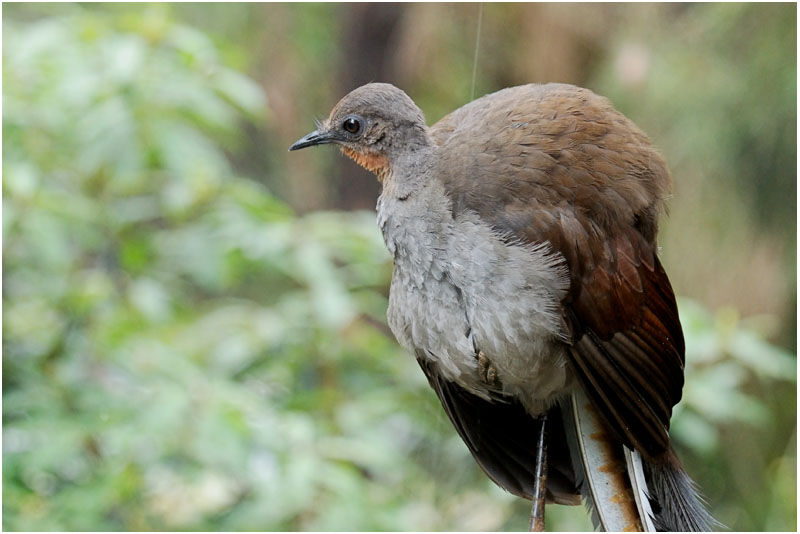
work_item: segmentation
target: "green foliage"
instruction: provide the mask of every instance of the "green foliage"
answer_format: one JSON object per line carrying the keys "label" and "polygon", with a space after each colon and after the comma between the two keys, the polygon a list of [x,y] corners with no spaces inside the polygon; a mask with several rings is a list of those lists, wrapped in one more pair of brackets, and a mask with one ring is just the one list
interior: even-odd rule
{"label": "green foliage", "polygon": [[[4,528],[13,530],[224,529],[375,529],[444,527],[467,501],[480,501],[488,485],[444,419],[422,375],[387,335],[383,318],[390,265],[371,214],[316,213],[300,219],[256,183],[236,176],[221,146],[231,142],[244,115],[264,117],[264,99],[257,85],[220,64],[214,48],[203,34],[171,21],[161,8],[149,8],[137,16],[106,16],[88,12],[31,23],[4,22],[4,312]],[[433,477],[467,471],[453,479],[450,514],[437,512]],[[510,498],[495,491],[494,505],[484,502],[466,516],[484,513],[497,525]]]}
{"label": "green foliage", "polygon": [[[796,356],[765,341],[757,320],[742,321],[734,309],[724,308],[712,314],[693,301],[680,298],[679,303],[687,348],[686,382],[682,401],[674,410],[671,434],[678,447],[692,452],[690,470],[702,482],[706,495],[714,495],[716,517],[728,525],[747,524],[764,525],[763,529],[787,529],[796,513],[795,482],[796,466],[794,428],[795,422]],[[789,440],[767,440],[764,436],[789,435]],[[753,494],[759,495],[761,499],[752,499]],[[787,406],[786,399],[791,399],[791,406]]]}
{"label": "green foliage", "polygon": [[[177,22],[170,6],[64,7],[57,14],[25,21],[23,7],[5,6],[3,26],[3,528],[9,530],[463,530],[524,529],[528,504],[497,489],[476,467],[414,363],[393,341],[384,321],[390,264],[371,213],[318,212],[300,217],[250,177],[240,176],[232,163],[246,123],[271,120],[261,87],[230,67],[220,45],[200,31]],[[717,494],[734,460],[721,452],[733,428],[766,429],[779,415],[778,399],[759,399],[758,388],[793,387],[795,360],[726,312],[713,316],[691,301],[680,301],[690,372],[673,428],[676,440],[702,460],[722,457],[729,462],[706,474]],[[793,494],[793,455],[785,454],[762,471],[774,480],[764,514],[748,523],[783,528],[793,512],[785,497]],[[589,526],[582,508],[558,508],[547,513],[551,529],[584,529]],[[297,9],[317,26],[325,26],[331,7],[310,5]],[[306,52],[319,60],[324,51],[316,39]],[[728,495],[723,505],[732,510],[740,495]]]}
{"label": "green foliage", "polygon": [[755,382],[775,383],[796,381],[796,358],[784,350],[766,343],[756,331],[741,325],[734,309],[721,310],[715,317],[693,300],[680,299],[681,320],[687,345],[687,378],[682,402],[676,407],[674,424],[671,429],[672,436],[700,454],[712,455],[720,446],[718,426],[722,424],[739,423],[756,427],[767,425],[771,418],[770,410],[763,401],[747,392],[747,388]]}

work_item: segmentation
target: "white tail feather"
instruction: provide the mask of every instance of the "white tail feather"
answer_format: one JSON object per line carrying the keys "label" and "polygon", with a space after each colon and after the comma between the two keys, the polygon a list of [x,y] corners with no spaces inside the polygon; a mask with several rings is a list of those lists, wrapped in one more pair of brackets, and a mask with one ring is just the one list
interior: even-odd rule
{"label": "white tail feather", "polygon": [[652,532],[656,531],[652,509],[650,502],[650,495],[647,486],[641,456],[638,451],[629,449],[627,446],[623,446],[623,453],[625,457],[627,469],[631,485],[631,489],[635,500],[644,531],[648,532]]}
{"label": "white tail feather", "polygon": [[641,459],[638,455],[624,455],[621,449],[614,446],[601,420],[583,391],[578,389],[571,397],[562,410],[567,438],[570,445],[575,470],[587,505],[590,509],[595,526],[605,531],[654,531]]}

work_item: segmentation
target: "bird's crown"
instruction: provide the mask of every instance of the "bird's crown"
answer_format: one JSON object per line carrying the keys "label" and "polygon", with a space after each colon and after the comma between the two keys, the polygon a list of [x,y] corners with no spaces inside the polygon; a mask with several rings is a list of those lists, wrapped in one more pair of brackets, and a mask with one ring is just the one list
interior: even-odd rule
{"label": "bird's crown", "polygon": [[329,127],[335,127],[338,122],[344,122],[348,116],[358,116],[370,120],[381,119],[396,127],[401,127],[407,124],[421,126],[425,126],[425,119],[420,109],[406,93],[393,85],[386,83],[369,83],[353,90],[341,99],[332,110],[327,121]]}

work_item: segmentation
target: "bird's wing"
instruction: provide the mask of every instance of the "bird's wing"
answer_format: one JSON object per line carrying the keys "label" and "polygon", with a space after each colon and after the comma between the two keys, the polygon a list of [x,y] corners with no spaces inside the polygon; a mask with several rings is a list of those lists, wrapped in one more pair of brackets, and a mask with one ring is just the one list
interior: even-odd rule
{"label": "bird's wing", "polygon": [[437,171],[452,202],[454,214],[471,209],[506,239],[530,243],[547,243],[562,256],[570,273],[571,287],[562,304],[569,342],[568,352],[587,393],[613,431],[629,446],[651,459],[667,450],[670,412],[680,398],[683,383],[684,343],[673,292],[656,253],[657,219],[671,183],[664,162],[641,131],[594,93],[565,85],[522,86],[493,94],[457,110],[431,128],[431,135],[439,147],[440,156]]}
{"label": "bird's wing", "polygon": [[583,286],[566,307],[573,330],[573,342],[568,351],[589,397],[599,406],[611,427],[626,443],[652,459],[667,450],[669,442],[668,431],[672,408],[680,399],[683,382],[684,349],[683,338],[674,297],[666,275],[655,255],[627,257],[625,251],[648,251],[649,245],[640,241],[638,248],[630,249],[630,243],[637,241],[634,229],[614,239],[612,247],[615,258],[583,275]]}
{"label": "bird's wing", "polygon": [[[532,418],[518,401],[510,398],[505,401],[498,399],[491,401],[481,398],[442,376],[433,360],[423,354],[418,354],[417,359],[455,428],[484,472],[501,487],[518,496],[531,499],[536,481],[536,456],[533,446],[541,421]],[[551,502],[574,505],[581,503],[577,485],[560,416],[556,413],[548,422],[548,449],[550,453],[550,468],[547,481],[547,499]]]}

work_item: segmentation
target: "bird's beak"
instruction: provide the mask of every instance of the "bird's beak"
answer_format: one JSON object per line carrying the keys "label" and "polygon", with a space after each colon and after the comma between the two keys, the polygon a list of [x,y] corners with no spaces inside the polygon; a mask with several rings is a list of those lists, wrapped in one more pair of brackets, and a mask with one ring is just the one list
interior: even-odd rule
{"label": "bird's beak", "polygon": [[334,142],[334,135],[330,132],[320,132],[319,130],[315,130],[300,139],[290,146],[288,150],[292,151],[312,146]]}

